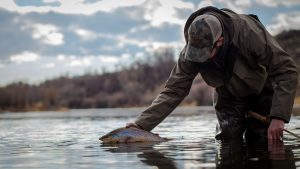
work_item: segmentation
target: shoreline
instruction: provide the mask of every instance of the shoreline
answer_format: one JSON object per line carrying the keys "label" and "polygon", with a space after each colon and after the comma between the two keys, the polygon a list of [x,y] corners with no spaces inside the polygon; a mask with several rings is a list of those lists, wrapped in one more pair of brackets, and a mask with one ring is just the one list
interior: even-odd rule
{"label": "shoreline", "polygon": [[[56,109],[52,109],[46,110],[48,109],[42,110],[37,109],[29,110],[31,109],[23,110],[0,110],[0,114],[7,113],[32,113],[32,112],[37,113],[45,113],[49,112],[53,113],[70,112],[74,112],[82,110],[94,111],[93,110],[97,111],[98,109],[101,110],[113,110],[111,109],[117,110],[117,112],[122,111],[122,109],[132,109],[132,111],[139,111],[143,110],[147,108],[146,106],[143,107],[130,107],[110,108],[94,108],[78,109],[60,108]],[[184,115],[191,115],[196,113],[196,114],[200,113],[198,111],[203,110],[207,113],[214,113],[214,107],[212,106],[193,106],[181,105],[183,106],[179,106],[171,113],[177,115],[182,114],[183,111],[184,113]],[[294,104],[292,112],[292,115],[297,116],[299,116],[300,114],[300,104]],[[199,109],[199,110],[196,109],[200,108]]]}

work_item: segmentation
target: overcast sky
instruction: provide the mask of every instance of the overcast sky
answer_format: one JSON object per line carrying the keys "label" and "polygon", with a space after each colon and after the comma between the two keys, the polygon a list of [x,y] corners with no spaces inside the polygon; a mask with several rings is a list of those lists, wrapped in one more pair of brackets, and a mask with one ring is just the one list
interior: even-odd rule
{"label": "overcast sky", "polygon": [[0,77],[0,86],[17,81],[24,81],[30,83],[36,83],[62,75],[81,75],[87,72],[97,71],[101,73],[103,70],[110,71],[138,60],[150,56],[152,52],[164,47],[172,47],[177,53],[184,46],[183,33],[183,27],[186,20],[193,11],[205,6],[211,5],[221,8],[228,8],[240,13],[252,13],[257,14],[262,22],[273,35],[285,30],[294,29],[300,29],[300,0],[208,0],[204,1],[198,0],[1,0],[0,5]]}

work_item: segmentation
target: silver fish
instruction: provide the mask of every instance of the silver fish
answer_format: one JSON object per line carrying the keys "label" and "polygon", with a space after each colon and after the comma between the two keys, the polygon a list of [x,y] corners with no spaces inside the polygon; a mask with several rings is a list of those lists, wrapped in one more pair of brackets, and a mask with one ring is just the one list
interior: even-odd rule
{"label": "silver fish", "polygon": [[141,142],[161,142],[169,140],[164,138],[163,138],[157,135],[147,131],[140,129],[132,127],[128,128],[119,128],[115,130],[114,130],[107,134],[99,138],[103,143],[122,143]]}

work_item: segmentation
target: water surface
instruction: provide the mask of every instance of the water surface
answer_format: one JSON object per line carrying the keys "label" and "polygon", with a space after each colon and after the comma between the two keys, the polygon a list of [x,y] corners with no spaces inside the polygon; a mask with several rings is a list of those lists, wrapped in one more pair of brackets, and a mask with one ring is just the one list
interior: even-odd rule
{"label": "water surface", "polygon": [[[158,133],[163,137],[172,138],[171,141],[153,144],[147,143],[117,144],[102,144],[97,138],[116,128],[122,127],[128,122],[132,121],[144,108],[122,109],[102,109],[72,110],[68,112],[41,112],[19,113],[6,113],[0,114],[0,168],[51,168],[55,169],[60,168],[105,168],[109,169],[120,168],[129,168],[133,169],[148,168],[176,168],[180,169],[185,168],[257,168],[282,168],[287,169],[296,168],[300,168],[300,143],[292,136],[285,134],[283,143],[277,143],[267,144],[263,142],[256,141],[249,143],[234,141],[227,143],[222,143],[214,140],[215,128],[217,121],[215,115],[211,107],[194,107],[192,108],[182,108],[176,109],[174,113],[153,130],[154,133]],[[297,125],[300,121],[300,117],[294,116],[289,124],[286,128],[300,135],[300,129]]]}

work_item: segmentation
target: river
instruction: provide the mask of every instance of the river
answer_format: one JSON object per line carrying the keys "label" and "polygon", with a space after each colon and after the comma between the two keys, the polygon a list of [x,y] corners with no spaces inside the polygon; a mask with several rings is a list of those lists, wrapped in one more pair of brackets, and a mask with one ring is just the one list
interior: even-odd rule
{"label": "river", "polygon": [[[122,169],[159,168],[164,169],[217,168],[229,169],[240,168],[253,168],[257,169],[278,168],[290,169],[295,168],[300,168],[300,145],[299,141],[289,134],[284,133],[284,142],[280,143],[267,144],[258,142],[250,143],[235,141],[228,143],[222,143],[214,139],[217,120],[211,107],[180,107],[152,131],[158,133],[163,137],[171,138],[171,141],[153,144],[140,143],[122,144],[102,144],[97,138],[116,128],[124,126],[127,122],[131,122],[145,108],[107,109],[92,109],[72,110],[65,112],[48,112],[4,113],[0,114],[0,168],[6,169],[25,168],[53,169],[86,168]],[[297,134],[300,134],[300,116],[293,116],[290,123],[285,128]]]}

